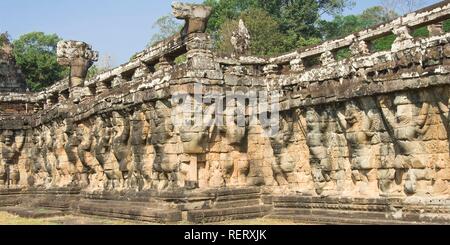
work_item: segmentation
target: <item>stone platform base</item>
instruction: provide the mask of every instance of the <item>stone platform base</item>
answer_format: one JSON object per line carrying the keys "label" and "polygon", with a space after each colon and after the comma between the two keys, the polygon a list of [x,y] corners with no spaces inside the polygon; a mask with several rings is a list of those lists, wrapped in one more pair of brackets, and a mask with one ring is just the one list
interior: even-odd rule
{"label": "stone platform base", "polygon": [[68,214],[67,212],[56,210],[50,210],[39,208],[35,208],[19,206],[16,206],[12,207],[8,207],[0,208],[0,211],[6,212],[23,218],[31,218],[35,219],[40,218],[49,218],[63,216]]}
{"label": "stone platform base", "polygon": [[321,197],[294,195],[273,195],[262,188],[253,187],[249,188],[225,188],[212,190],[192,191],[181,189],[160,192],[156,191],[136,192],[108,192],[86,193],[76,189],[56,189],[51,191],[31,190],[0,190],[0,211],[6,211],[23,217],[34,218],[48,217],[69,214],[79,214],[132,220],[156,223],[177,223],[183,221],[193,223],[210,223],[230,220],[263,218],[290,220],[298,223],[339,224],[450,224],[450,198],[355,198]]}
{"label": "stone platform base", "polygon": [[346,198],[327,197],[325,198],[319,197],[282,196],[273,196],[271,200],[273,207],[273,211],[268,217],[274,219],[287,219],[302,223],[339,224],[450,224],[450,199],[424,198]]}

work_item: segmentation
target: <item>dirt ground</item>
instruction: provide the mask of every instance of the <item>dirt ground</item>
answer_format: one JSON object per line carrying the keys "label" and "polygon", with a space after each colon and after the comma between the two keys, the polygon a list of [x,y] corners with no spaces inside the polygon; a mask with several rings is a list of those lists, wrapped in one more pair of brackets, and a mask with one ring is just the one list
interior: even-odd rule
{"label": "dirt ground", "polygon": [[[144,223],[140,222],[123,220],[107,219],[95,217],[80,216],[76,216],[70,215],[58,217],[33,219],[27,218],[23,218],[10,214],[6,212],[0,212],[0,225],[160,225],[155,223]],[[298,223],[294,223],[290,221],[275,220],[265,219],[255,219],[253,220],[245,220],[229,221],[214,223],[216,225],[299,225]],[[177,225],[188,225],[191,223],[182,222]]]}

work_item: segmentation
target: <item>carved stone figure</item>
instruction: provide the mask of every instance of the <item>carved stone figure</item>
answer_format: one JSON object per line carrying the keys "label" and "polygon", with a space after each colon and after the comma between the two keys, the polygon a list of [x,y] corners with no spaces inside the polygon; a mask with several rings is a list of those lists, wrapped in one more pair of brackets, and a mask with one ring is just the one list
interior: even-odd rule
{"label": "carved stone figure", "polygon": [[207,25],[208,20],[212,12],[212,8],[204,5],[200,5],[180,3],[172,3],[173,15],[178,19],[185,20],[186,22],[182,32],[183,35],[200,32],[201,33],[205,32]]}
{"label": "carved stone figure", "polygon": [[18,166],[18,158],[24,144],[25,136],[23,131],[14,132],[9,130],[7,130],[2,133],[2,140],[0,143],[1,154],[0,177],[0,185],[11,187],[17,187],[20,179],[19,171]]}
{"label": "carved stone figure", "polygon": [[353,44],[350,47],[351,54],[357,56],[361,56],[370,54],[370,51],[369,46],[367,42],[363,40],[355,40]]}
{"label": "carved stone figure", "polygon": [[173,143],[169,144],[170,140],[174,137],[174,126],[170,117],[171,116],[170,105],[167,101],[157,101],[155,105],[155,110],[154,125],[151,141],[154,147],[156,156],[153,166],[154,175],[153,182],[153,186],[159,190],[165,189],[176,184],[177,179],[176,176],[176,171],[178,170],[180,162],[177,153],[173,151],[175,145]]}
{"label": "carved stone figure", "polygon": [[412,37],[410,28],[406,26],[400,26],[402,27],[395,28],[393,31],[393,32],[396,36],[396,38],[392,46],[392,50],[395,51],[397,51],[409,46],[412,45],[413,41],[413,37]]}
{"label": "carved stone figure", "polygon": [[121,76],[123,75],[119,75],[115,77],[111,83],[111,87],[114,88],[121,85],[125,83],[127,81]]}
{"label": "carved stone figure", "polygon": [[114,155],[119,163],[119,170],[121,173],[121,180],[122,184],[121,188],[130,187],[129,178],[132,171],[131,147],[128,143],[130,136],[130,122],[128,117],[124,114],[114,111],[112,114],[112,118],[111,122],[113,131],[112,147]]}
{"label": "carved stone figure", "polygon": [[133,113],[132,118],[130,123],[131,125],[130,140],[132,152],[133,166],[133,172],[131,178],[132,182],[131,187],[137,187],[140,189],[150,189],[151,185],[153,152],[147,144],[149,136],[151,139],[150,123],[152,119],[151,117],[147,120],[145,112],[149,113],[148,112],[149,108],[145,105],[138,109],[143,109],[141,110],[137,110]]}
{"label": "carved stone figure", "polygon": [[68,142],[68,138],[66,133],[67,129],[67,125],[63,121],[58,123],[56,122],[52,125],[55,129],[55,155],[57,159],[56,172],[57,170],[59,178],[56,184],[59,187],[66,187],[74,184],[75,170],[75,166],[69,160],[68,155],[66,151],[66,146]]}
{"label": "carved stone figure", "polygon": [[52,187],[53,188],[57,187],[57,182],[59,179],[59,173],[56,168],[57,166],[57,158],[55,154],[55,140],[56,142],[55,133],[55,129],[49,125],[44,125],[42,130],[42,134],[43,146],[44,148],[42,152],[44,160],[45,166],[45,170],[48,174],[46,182],[46,188]]}
{"label": "carved stone figure", "polygon": [[133,75],[132,80],[137,82],[144,81],[148,78],[147,77],[151,74],[151,72],[149,68],[145,63],[141,63],[141,64],[136,70]]}
{"label": "carved stone figure", "polygon": [[[220,174],[216,169],[216,175],[215,180],[210,179],[210,182],[215,182],[215,187],[219,184],[224,185],[232,185],[243,186],[247,185],[247,176],[249,172],[249,164],[247,156],[247,152],[249,147],[248,142],[248,129],[247,131],[248,124],[245,115],[245,110],[246,106],[243,102],[233,98],[222,102],[227,104],[226,109],[223,116],[223,120],[219,123],[215,123],[219,133],[225,138],[221,140],[221,144],[226,144],[228,149],[225,148],[218,158],[219,163],[211,161],[210,167],[214,168],[219,164]],[[216,114],[221,115],[221,112]]]}
{"label": "carved stone figure", "polygon": [[398,151],[394,164],[395,169],[403,169],[408,171],[404,184],[405,192],[408,194],[415,194],[417,191],[417,178],[415,169],[424,169],[428,167],[427,152],[420,140],[429,128],[428,120],[430,105],[427,101],[423,102],[420,109],[412,102],[409,95],[405,93],[397,94],[393,103],[396,109],[394,114],[389,110],[392,106],[389,102],[389,97],[384,97],[380,98],[380,103],[383,113],[384,118],[392,130],[395,141]]}
{"label": "carved stone figure", "polygon": [[74,178],[75,184],[83,188],[89,186],[89,177],[88,171],[89,171],[88,167],[84,166],[80,159],[78,155],[78,147],[80,144],[79,138],[77,136],[77,126],[70,119],[66,119],[63,123],[66,126],[62,128],[66,129],[64,133],[67,140],[64,146],[64,149],[71,168],[73,168],[74,174]]}
{"label": "carved stone figure", "polygon": [[291,137],[293,133],[293,123],[292,118],[288,118],[290,115],[281,115],[280,119],[280,128],[278,134],[271,138],[272,145],[276,161],[273,163],[272,167],[274,174],[275,179],[280,186],[288,185],[287,175],[292,174],[295,169],[295,164],[294,160],[289,157],[285,151]]}
{"label": "carved stone figure", "polygon": [[32,144],[30,150],[28,154],[27,167],[27,171],[29,175],[27,180],[28,186],[40,188],[45,187],[46,182],[48,178],[48,174],[45,168],[45,163],[42,152],[44,144],[43,139],[41,136],[43,132],[39,129],[34,129],[32,136]]}
{"label": "carved stone figure", "polygon": [[322,53],[320,57],[320,60],[323,65],[329,65],[327,64],[332,63],[336,61],[334,55],[331,51],[327,51],[323,53]]}
{"label": "carved stone figure", "polygon": [[71,97],[77,101],[79,100],[82,95],[82,89],[84,85],[84,81],[86,78],[88,70],[94,62],[98,60],[98,52],[92,50],[91,46],[83,42],[77,41],[59,41],[57,47],[57,56],[59,65],[70,66],[71,71],[70,78]]}
{"label": "carved stone figure", "polygon": [[372,139],[375,134],[372,130],[372,121],[358,105],[351,103],[346,105],[345,115],[339,111],[337,114],[340,125],[345,131],[345,136],[349,145],[352,173],[352,177],[358,188],[361,195],[378,195],[378,185],[376,177],[371,172],[377,168],[376,163],[375,155],[372,149]]}
{"label": "carved stone figure", "polygon": [[335,189],[335,184],[333,183],[329,174],[329,159],[327,153],[325,134],[328,126],[326,122],[327,115],[324,113],[323,115],[319,115],[317,111],[313,108],[309,108],[306,113],[307,133],[307,142],[311,154],[310,159],[311,168],[317,194],[322,195],[328,195],[327,191]]}
{"label": "carved stone figure", "polygon": [[[96,149],[100,142],[93,142],[96,140],[95,135],[97,131],[96,128],[91,129],[91,123],[87,122],[80,122],[76,130],[76,137],[79,144],[77,148],[78,153],[78,157],[83,165],[83,169],[88,175],[88,181],[89,185],[87,189],[91,191],[99,190],[104,188],[105,183],[103,166],[98,162],[99,155],[95,153]],[[97,127],[99,125],[94,125]]]}
{"label": "carved stone figure", "polygon": [[82,86],[83,82],[87,75],[87,72],[89,68],[94,62],[98,60],[98,52],[92,50],[91,46],[83,42],[77,41],[60,41],[57,46],[58,63],[62,65],[71,66],[71,82],[74,87]]}
{"label": "carved stone figure", "polygon": [[233,46],[234,50],[233,56],[238,57],[244,55],[248,55],[250,50],[250,34],[244,23],[242,19],[239,20],[238,30],[234,31],[233,32],[231,38],[231,42]]}
{"label": "carved stone figure", "polygon": [[[101,169],[105,175],[103,177],[104,183],[100,188],[104,188],[107,190],[121,189],[124,185],[123,180],[122,173],[119,169],[119,164],[113,152],[112,146],[113,134],[113,130],[112,125],[109,119],[103,115],[96,117],[94,123],[93,136],[95,139],[95,145],[92,147],[99,165],[93,169]],[[98,170],[95,172],[99,172]],[[99,178],[100,176],[96,177]]]}

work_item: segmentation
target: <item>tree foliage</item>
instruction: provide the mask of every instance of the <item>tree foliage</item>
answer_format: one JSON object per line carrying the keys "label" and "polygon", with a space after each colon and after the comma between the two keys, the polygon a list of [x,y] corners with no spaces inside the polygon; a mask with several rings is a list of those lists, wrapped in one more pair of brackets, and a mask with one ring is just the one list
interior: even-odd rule
{"label": "tree foliage", "polygon": [[[212,6],[214,11],[208,24],[208,31],[213,35],[214,39],[219,41],[218,48],[223,47],[223,39],[229,36],[229,31],[230,23],[244,17],[247,13],[255,13],[253,17],[244,22],[254,22],[254,24],[248,24],[250,33],[254,36],[265,36],[259,34],[256,30],[258,26],[264,27],[256,22],[264,21],[269,25],[262,31],[265,33],[270,32],[274,35],[267,35],[264,43],[260,43],[265,46],[260,50],[256,50],[255,54],[273,54],[285,52],[305,44],[314,44],[321,40],[321,35],[316,26],[322,14],[334,14],[341,13],[344,8],[350,5],[353,2],[349,0],[206,0],[205,4]],[[254,37],[251,41],[258,42],[261,37]],[[267,43],[277,44],[276,45],[268,47]]]}
{"label": "tree foliage", "polygon": [[[270,55],[282,52],[286,50],[287,40],[286,42],[285,37],[279,30],[279,24],[269,13],[259,8],[251,8],[241,13],[239,18],[243,20],[251,36],[250,51],[252,55]],[[230,41],[232,34],[238,27],[239,20],[230,19],[223,23],[219,31],[219,39],[217,42],[217,52],[223,55],[233,52],[233,48]]]}
{"label": "tree foliage", "polygon": [[4,44],[5,43],[9,40],[8,33],[0,33],[0,46],[1,48]]}
{"label": "tree foliage", "polygon": [[335,17],[332,21],[325,21],[323,20],[319,22],[318,28],[322,34],[324,39],[334,39],[338,38],[343,37],[352,33],[360,31],[388,21],[393,17],[399,16],[395,13],[387,13],[383,7],[379,6],[375,6],[365,10],[362,14],[358,15],[351,15],[345,16],[339,15]]}
{"label": "tree foliage", "polygon": [[57,62],[56,51],[57,44],[60,39],[56,34],[47,35],[41,32],[31,32],[33,33],[25,34],[13,42],[14,48],[13,52],[17,63],[25,75],[27,84],[34,92],[48,86],[68,75],[68,69],[59,65]]}
{"label": "tree foliage", "polygon": [[182,29],[183,25],[179,23],[170,15],[166,15],[161,17],[154,23],[153,28],[157,28],[157,31],[152,37],[148,46],[154,45],[155,44],[177,33]]}

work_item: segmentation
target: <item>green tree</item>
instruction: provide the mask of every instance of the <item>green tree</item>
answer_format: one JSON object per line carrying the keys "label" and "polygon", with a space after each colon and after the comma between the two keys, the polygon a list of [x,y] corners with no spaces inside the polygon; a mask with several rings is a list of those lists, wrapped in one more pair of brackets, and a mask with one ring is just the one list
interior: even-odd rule
{"label": "green tree", "polygon": [[5,43],[9,40],[9,36],[7,32],[3,33],[0,33],[0,47],[2,47],[4,43]]}
{"label": "green tree", "polygon": [[241,14],[243,12],[253,7],[259,7],[259,0],[205,0],[203,3],[213,8],[213,12],[208,22],[208,31],[213,34],[216,34],[220,29],[224,23],[230,20],[236,20]]}
{"label": "green tree", "polygon": [[52,84],[68,75],[68,68],[61,66],[57,63],[56,49],[58,41],[61,40],[56,34],[47,35],[41,32],[31,32],[33,33],[25,34],[13,42],[14,47],[13,51],[17,64],[25,75],[27,84],[33,91],[37,91]]}
{"label": "green tree", "polygon": [[334,39],[346,36],[359,31],[370,28],[370,27],[389,21],[392,16],[399,16],[394,13],[387,14],[383,7],[376,6],[365,10],[362,14],[358,15],[353,15],[343,16],[339,15],[335,17],[332,21],[325,21],[323,20],[319,22],[318,28],[322,34],[324,39]]}
{"label": "green tree", "polygon": [[[367,9],[360,15],[337,16],[331,21],[325,21],[323,20],[319,22],[318,28],[322,34],[324,39],[328,40],[340,38],[351,34],[391,20],[399,16],[399,15],[391,10],[388,10],[380,6],[376,6]],[[372,47],[374,51],[390,50],[395,37],[393,34],[374,40]],[[421,32],[417,35],[424,35]]]}
{"label": "green tree", "polygon": [[[258,8],[251,8],[241,13],[239,18],[243,20],[251,36],[250,50],[252,55],[270,55],[280,53],[286,51],[286,36],[279,31],[279,23],[268,13],[262,9]],[[217,43],[217,51],[221,54],[229,54],[234,50],[230,42],[233,31],[237,30],[239,21],[230,19],[223,23],[218,33],[220,38]]]}
{"label": "green tree", "polygon": [[[271,23],[270,28],[266,27],[266,31],[276,34],[273,37],[276,41],[271,41],[272,36],[268,36],[269,43],[276,43],[275,46],[271,46],[269,50],[265,46],[264,51],[256,53],[274,54],[288,51],[295,48],[301,47],[300,45],[317,43],[322,36],[315,26],[323,13],[334,14],[342,12],[343,9],[351,4],[352,0],[205,0],[205,4],[212,6],[214,11],[208,24],[208,31],[218,43],[217,46],[222,45],[225,37],[219,37],[230,25],[230,21],[236,21],[247,11],[251,9],[261,9],[265,12]],[[278,42],[278,32],[283,36],[283,43]],[[249,30],[254,36],[258,34],[253,31]],[[250,22],[253,20],[249,20],[245,22]]]}
{"label": "green tree", "polygon": [[151,46],[159,42],[164,40],[169,37],[174,35],[177,33],[179,33],[183,26],[183,25],[179,23],[170,15],[166,15],[161,17],[154,23],[153,28],[156,28],[158,31],[152,36],[150,41],[149,46]]}

